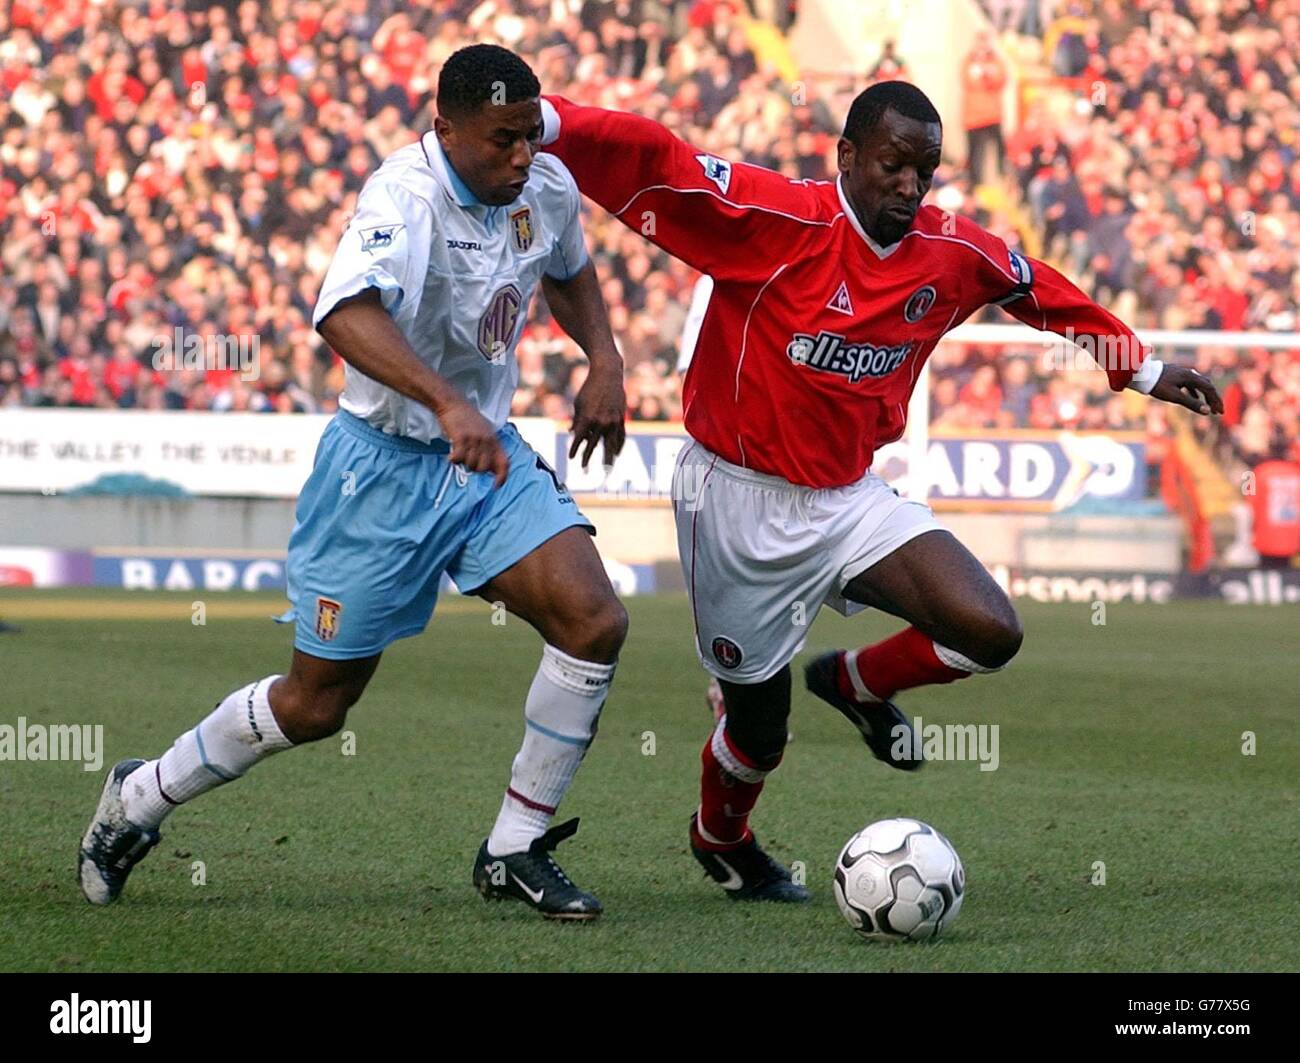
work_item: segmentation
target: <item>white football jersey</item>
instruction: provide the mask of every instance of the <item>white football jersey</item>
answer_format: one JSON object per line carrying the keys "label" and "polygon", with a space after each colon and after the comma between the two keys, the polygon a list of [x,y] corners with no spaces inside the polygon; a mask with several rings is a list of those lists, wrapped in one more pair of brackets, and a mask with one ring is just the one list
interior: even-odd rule
{"label": "white football jersey", "polygon": [[[552,154],[535,155],[524,190],[512,204],[494,207],[481,204],[453,171],[433,130],[418,141],[389,155],[363,186],[354,212],[331,261],[312,317],[317,326],[339,302],[372,286],[418,356],[462,394],[495,428],[506,424],[519,373],[515,350],[533,294],[543,274],[562,281],[575,275],[588,261],[580,220],[580,195],[567,168]],[[348,366],[340,407],[385,432],[424,441],[445,438],[432,410]]]}

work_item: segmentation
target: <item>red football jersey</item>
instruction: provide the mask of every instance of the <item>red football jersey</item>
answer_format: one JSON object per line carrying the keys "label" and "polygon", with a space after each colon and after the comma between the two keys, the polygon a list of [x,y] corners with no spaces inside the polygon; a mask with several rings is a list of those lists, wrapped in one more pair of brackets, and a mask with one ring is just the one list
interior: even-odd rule
{"label": "red football jersey", "polygon": [[1147,352],[1125,325],[1049,266],[1009,250],[1003,241],[967,220],[925,205],[901,241],[882,249],[865,233],[836,182],[790,179],[755,165],[728,161],[685,143],[654,121],[636,115],[582,106],[548,95],[556,111],[547,117],[542,143],[567,165],[581,191],[658,246],[714,279],[715,285],[684,384],[684,422],[691,437],[733,463],[815,488],[854,483],[870,466],[875,449],[903,435],[908,402],[921,367],[942,335],[988,303],[999,303],[1020,320],[1041,329],[1091,338],[1095,349],[1132,352],[1128,368],[1107,368],[1111,388],[1122,390]]}

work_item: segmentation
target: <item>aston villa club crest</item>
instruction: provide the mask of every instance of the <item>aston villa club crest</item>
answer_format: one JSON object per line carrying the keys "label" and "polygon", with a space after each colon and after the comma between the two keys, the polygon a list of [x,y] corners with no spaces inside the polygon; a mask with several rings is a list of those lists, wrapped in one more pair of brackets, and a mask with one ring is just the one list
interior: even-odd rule
{"label": "aston villa club crest", "polygon": [[527,252],[533,243],[534,233],[530,207],[524,206],[510,213],[509,217],[511,223],[514,246],[517,252]]}
{"label": "aston villa club crest", "polygon": [[337,635],[342,606],[338,601],[318,596],[315,628],[317,636],[321,641],[326,642],[333,640]]}

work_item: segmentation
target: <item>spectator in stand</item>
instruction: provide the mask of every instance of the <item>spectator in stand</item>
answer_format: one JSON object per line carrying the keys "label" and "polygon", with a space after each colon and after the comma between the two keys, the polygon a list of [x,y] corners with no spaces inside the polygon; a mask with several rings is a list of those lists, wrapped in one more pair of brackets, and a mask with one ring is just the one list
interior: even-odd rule
{"label": "spectator in stand", "polygon": [[1003,155],[1002,129],[1003,113],[1002,93],[1008,77],[1005,66],[995,49],[989,34],[982,30],[977,36],[975,45],[965,58],[963,69],[962,121],[967,137],[967,169],[975,184],[994,183],[1001,174]]}
{"label": "spectator in stand", "polygon": [[882,52],[868,73],[868,78],[872,81],[902,80],[906,81],[911,79],[904,60],[897,55],[895,41],[887,40],[883,43]]}
{"label": "spectator in stand", "polygon": [[[44,9],[24,2],[0,10],[0,403],[220,410],[332,410],[341,384],[341,364],[308,325],[317,289],[360,185],[381,157],[430,128],[439,66],[454,49],[474,37],[515,47],[534,65],[549,92],[648,114],[707,151],[776,168],[793,179],[834,177],[837,123],[862,79],[806,77],[796,91],[763,68],[737,18],[738,3],[654,0],[265,0],[203,5],[63,0]],[[991,207],[974,199],[974,182],[947,164],[936,174],[933,202],[971,215],[1016,247],[1048,241],[1048,255],[1141,327],[1228,327],[1274,331],[1300,328],[1300,81],[1300,1],[1222,0],[1215,5],[1154,0],[1030,1],[1010,5],[998,28],[1040,35],[1049,62],[1066,35],[1064,68],[1090,79],[1046,87],[1008,134],[1003,168],[1025,203]],[[680,415],[676,349],[697,277],[591,207],[585,225],[620,345],[638,364],[628,373],[631,416]],[[1131,411],[1091,386],[1094,373],[1044,369],[1039,350],[944,344],[934,356],[935,416],[965,423],[1165,427],[1159,415]],[[1300,354],[1290,351],[1215,360],[1216,373],[1238,378],[1237,416],[1218,443],[1233,460],[1259,460],[1279,438],[1296,447]],[[581,359],[538,300],[523,333],[517,415],[568,409]],[[202,335],[260,337],[262,377],[158,372],[151,365],[156,341],[178,327]],[[891,41],[872,77],[909,76]],[[1002,398],[993,409],[990,372]]]}

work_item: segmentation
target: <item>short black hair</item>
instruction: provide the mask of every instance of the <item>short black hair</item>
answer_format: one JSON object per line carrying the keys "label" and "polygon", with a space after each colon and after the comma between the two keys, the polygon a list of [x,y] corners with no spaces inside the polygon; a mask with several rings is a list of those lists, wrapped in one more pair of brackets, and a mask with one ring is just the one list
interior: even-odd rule
{"label": "short black hair", "polygon": [[470,113],[489,100],[498,104],[516,103],[540,96],[540,83],[527,63],[508,49],[493,44],[476,44],[459,49],[447,59],[440,73],[437,91],[437,106],[440,114],[454,116]]}
{"label": "short black hair", "polygon": [[941,123],[941,119],[933,104],[923,91],[908,82],[894,80],[876,83],[859,94],[851,104],[842,136],[858,146],[879,124],[887,110],[893,110],[905,117],[926,123]]}

